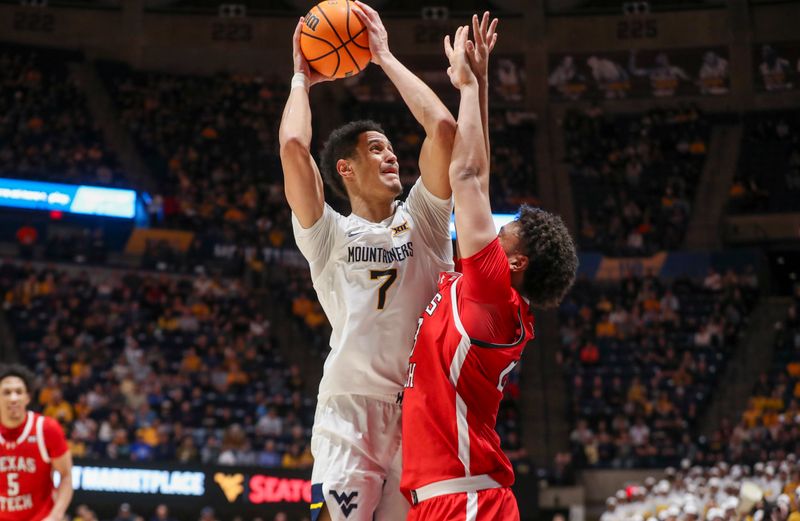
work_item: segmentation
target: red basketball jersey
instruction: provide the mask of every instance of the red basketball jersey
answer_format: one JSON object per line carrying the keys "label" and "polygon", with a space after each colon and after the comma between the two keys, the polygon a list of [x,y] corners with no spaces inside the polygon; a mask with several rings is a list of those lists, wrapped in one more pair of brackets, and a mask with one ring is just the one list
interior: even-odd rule
{"label": "red basketball jersey", "polygon": [[53,498],[52,459],[61,457],[68,449],[64,433],[56,420],[29,411],[24,425],[11,430],[0,426],[0,521],[38,521],[46,517],[52,509],[54,504]]}
{"label": "red basketball jersey", "polygon": [[533,336],[533,317],[527,302],[512,288],[508,260],[498,241],[495,240],[478,253],[457,263],[461,273],[441,273],[438,292],[422,315],[410,360],[403,400],[403,470],[401,489],[410,498],[410,491],[439,481],[487,474],[502,486],[512,486],[514,479],[512,466],[502,450],[495,428],[499,406],[509,374],[518,363],[524,346]]}

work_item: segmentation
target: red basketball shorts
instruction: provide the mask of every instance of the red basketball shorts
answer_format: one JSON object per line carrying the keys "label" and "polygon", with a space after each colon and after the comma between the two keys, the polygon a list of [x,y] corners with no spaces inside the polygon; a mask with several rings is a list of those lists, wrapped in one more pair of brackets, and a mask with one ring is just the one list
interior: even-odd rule
{"label": "red basketball shorts", "polygon": [[408,514],[407,521],[520,521],[519,513],[515,497],[510,488],[494,488],[476,492],[448,494],[431,498],[413,506]]}

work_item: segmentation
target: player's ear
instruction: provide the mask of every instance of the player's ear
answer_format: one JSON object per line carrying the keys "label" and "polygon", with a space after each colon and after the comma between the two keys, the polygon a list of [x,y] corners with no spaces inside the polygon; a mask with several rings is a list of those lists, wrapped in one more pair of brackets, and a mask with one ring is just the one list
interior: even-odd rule
{"label": "player's ear", "polygon": [[528,256],[521,253],[512,253],[508,258],[511,272],[521,272],[526,270],[528,266],[529,262]]}
{"label": "player's ear", "polygon": [[336,164],[336,169],[339,175],[345,178],[349,178],[353,177],[354,173],[350,161],[345,159],[339,159]]}

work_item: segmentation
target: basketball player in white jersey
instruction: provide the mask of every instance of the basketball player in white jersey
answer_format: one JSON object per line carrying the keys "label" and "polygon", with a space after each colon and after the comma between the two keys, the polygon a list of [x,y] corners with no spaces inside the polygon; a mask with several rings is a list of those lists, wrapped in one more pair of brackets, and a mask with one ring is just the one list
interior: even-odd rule
{"label": "basketball player in white jersey", "polygon": [[[309,263],[315,289],[333,330],[320,388],[311,445],[315,460],[312,476],[312,521],[332,519],[354,521],[405,519],[408,505],[398,489],[401,468],[401,396],[407,363],[419,315],[435,292],[438,273],[452,269],[452,245],[449,228],[452,208],[448,171],[455,129],[454,118],[433,91],[395,58],[389,49],[387,33],[376,11],[358,2],[369,36],[372,61],[383,69],[426,134],[419,160],[420,175],[404,203],[396,199],[402,192],[398,161],[389,138],[376,122],[354,121],[334,131],[325,146],[319,168],[311,154],[311,116],[308,88],[323,79],[311,69],[299,50],[300,19],[294,35],[294,78],[279,130],[286,197],[292,210],[296,243]],[[333,192],[349,199],[352,213],[346,216],[336,213],[324,200],[323,177]]]}

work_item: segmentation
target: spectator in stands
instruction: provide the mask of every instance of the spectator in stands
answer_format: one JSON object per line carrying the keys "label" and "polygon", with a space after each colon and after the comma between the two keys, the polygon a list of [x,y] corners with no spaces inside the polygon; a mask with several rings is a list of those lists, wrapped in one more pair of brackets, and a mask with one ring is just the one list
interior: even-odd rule
{"label": "spectator in stands", "polygon": [[118,512],[115,518],[114,517],[114,521],[136,521],[137,517],[133,512],[129,503],[122,503],[119,508]]}
{"label": "spectator in stands", "polygon": [[[190,281],[127,274],[123,277],[93,281],[83,274],[74,275],[48,270],[38,273],[4,264],[0,269],[1,286],[23,355],[45,380],[38,397],[47,412],[69,423],[70,443],[87,457],[122,459],[179,458],[183,461],[217,461],[221,455],[218,440],[227,425],[235,423],[234,414],[249,426],[233,450],[234,461],[254,463],[257,455],[250,447],[264,445],[255,430],[260,418],[272,407],[294,428],[277,432],[277,437],[290,434],[304,446],[313,411],[310,400],[301,394],[303,386],[299,367],[290,370],[275,361],[269,327],[264,318],[252,310],[253,303],[234,282],[224,288],[211,279]],[[218,389],[239,397],[237,407],[204,404],[204,393]],[[30,314],[32,309],[53,305],[65,310],[61,315]],[[258,403],[245,392],[254,386],[263,391]],[[65,331],[62,345],[49,331]],[[74,382],[74,386],[61,386],[59,378]],[[46,355],[58,349],[60,359]],[[169,366],[183,368],[184,372],[170,371]],[[280,455],[289,447],[275,446]],[[148,348],[158,341],[159,351]],[[194,441],[200,442],[200,455]]]}
{"label": "spectator in stands", "polygon": [[[683,457],[717,453],[725,449],[715,439],[700,453],[688,429],[695,424],[699,408],[705,403],[716,376],[733,344],[738,341],[738,332],[753,302],[754,290],[744,285],[744,278],[730,271],[723,276],[712,270],[717,290],[705,292],[701,281],[677,280],[665,285],[650,273],[643,277],[624,276],[618,288],[605,286],[597,288],[580,281],[562,310],[560,359],[571,382],[571,409],[577,424],[570,437],[574,458],[579,466],[610,466],[620,468],[676,463]],[[581,333],[592,342],[578,339]],[[729,437],[729,430],[721,439]]]}
{"label": "spectator in stands", "polygon": [[96,514],[85,505],[81,504],[76,508],[75,515],[72,519],[72,521],[98,521]]}
{"label": "spectator in stands", "polygon": [[639,117],[607,117],[595,110],[590,113],[571,112],[564,121],[568,160],[575,194],[576,208],[580,208],[579,219],[580,240],[584,249],[599,249],[610,255],[649,255],[660,249],[674,249],[681,244],[691,209],[693,190],[702,169],[709,132],[708,125],[692,106],[678,111],[651,111]]}
{"label": "spectator in stands", "polygon": [[0,99],[9,105],[3,112],[6,116],[0,124],[0,175],[7,177],[58,181],[76,184],[112,185],[125,183],[114,156],[106,149],[87,109],[85,96],[78,88],[67,67],[67,62],[74,57],[57,51],[37,51],[3,44],[0,48]]}
{"label": "spectator in stands", "polygon": [[163,504],[157,506],[153,515],[150,521],[175,521],[175,519],[169,515],[169,511],[167,506]]}
{"label": "spectator in stands", "polygon": [[219,521],[215,514],[213,508],[209,507],[204,507],[200,514],[199,521]]}

